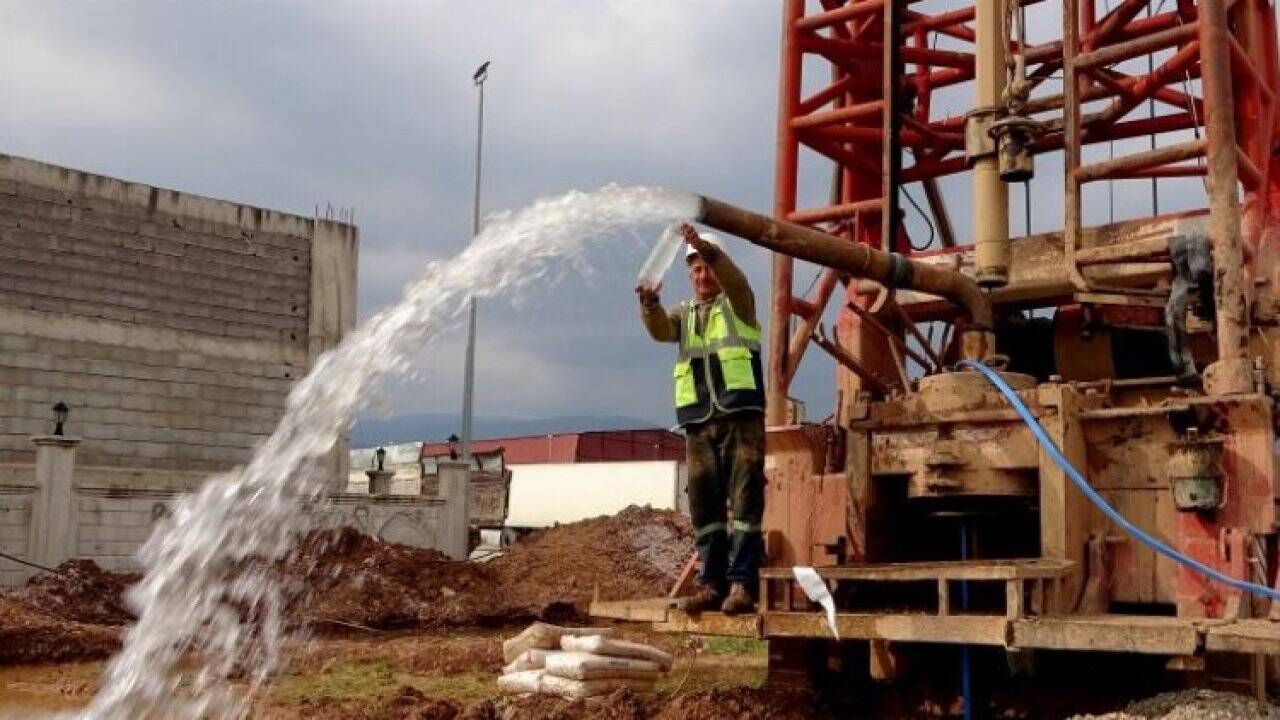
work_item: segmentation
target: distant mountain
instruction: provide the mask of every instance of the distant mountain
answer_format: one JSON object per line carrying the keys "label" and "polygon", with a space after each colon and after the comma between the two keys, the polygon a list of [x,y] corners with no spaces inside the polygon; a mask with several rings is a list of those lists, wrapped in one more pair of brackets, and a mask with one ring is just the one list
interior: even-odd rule
{"label": "distant mountain", "polygon": [[[478,416],[473,419],[476,439],[577,432],[583,431],[667,427],[661,423],[627,416],[562,416],[534,419],[515,418],[498,416]],[[375,445],[417,441],[438,442],[460,432],[460,417],[455,414],[441,414],[428,413],[406,415],[390,418],[358,418],[352,431],[351,447],[370,447]]]}

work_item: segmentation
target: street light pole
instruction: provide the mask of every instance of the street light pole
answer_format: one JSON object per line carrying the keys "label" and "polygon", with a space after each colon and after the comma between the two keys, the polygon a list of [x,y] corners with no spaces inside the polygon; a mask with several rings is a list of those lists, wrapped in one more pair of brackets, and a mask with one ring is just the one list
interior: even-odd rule
{"label": "street light pole", "polygon": [[[477,307],[475,297],[471,296],[469,304],[469,322],[465,362],[461,448],[461,460],[470,463],[473,422],[476,329],[477,321]],[[490,62],[486,60],[473,75],[473,82],[479,89],[473,206],[473,236],[479,234],[480,226],[480,203],[484,109],[484,87]]]}

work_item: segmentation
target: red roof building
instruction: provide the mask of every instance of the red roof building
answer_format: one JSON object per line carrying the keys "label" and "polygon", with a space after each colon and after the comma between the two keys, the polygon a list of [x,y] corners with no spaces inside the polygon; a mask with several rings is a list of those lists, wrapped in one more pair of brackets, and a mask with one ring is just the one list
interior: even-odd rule
{"label": "red roof building", "polygon": [[[476,440],[471,443],[474,453],[487,453],[501,448],[505,450],[505,465],[528,464],[659,460],[683,461],[685,457],[684,437],[661,428],[645,430],[624,430],[596,431]],[[424,443],[421,453],[424,458],[448,456],[450,452],[449,442]]]}

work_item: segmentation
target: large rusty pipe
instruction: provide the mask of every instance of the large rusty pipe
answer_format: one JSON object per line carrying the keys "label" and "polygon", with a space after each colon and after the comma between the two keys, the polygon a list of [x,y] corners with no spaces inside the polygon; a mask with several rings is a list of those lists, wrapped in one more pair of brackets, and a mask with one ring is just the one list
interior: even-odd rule
{"label": "large rusty pipe", "polygon": [[962,354],[966,359],[983,359],[994,352],[993,313],[989,298],[971,278],[948,268],[913,261],[898,254],[882,251],[863,244],[832,236],[811,228],[771,218],[711,198],[701,197],[698,221],[783,255],[804,260],[847,273],[853,277],[870,279],[888,287],[900,287],[945,298],[963,309],[968,321],[963,329]]}

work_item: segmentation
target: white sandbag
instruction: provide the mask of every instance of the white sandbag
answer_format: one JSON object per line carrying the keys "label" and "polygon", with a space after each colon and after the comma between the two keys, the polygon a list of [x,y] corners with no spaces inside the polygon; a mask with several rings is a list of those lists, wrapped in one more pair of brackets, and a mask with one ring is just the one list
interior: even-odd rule
{"label": "white sandbag", "polygon": [[540,680],[541,692],[575,700],[585,699],[609,694],[623,687],[642,692],[652,692],[655,688],[655,682],[650,680],[606,679],[584,680],[570,679],[544,674]]}
{"label": "white sandbag", "polygon": [[568,651],[573,651],[605,656],[634,658],[651,661],[658,664],[665,671],[670,669],[673,663],[673,658],[669,653],[648,645],[605,637],[601,634],[582,636],[564,635],[561,640],[561,649]]}
{"label": "white sandbag", "polygon": [[606,679],[588,680],[567,679],[546,674],[544,670],[531,670],[504,675],[498,678],[497,684],[500,690],[507,693],[532,693],[556,695],[570,699],[584,699],[608,694],[620,688],[626,687],[639,691],[654,691],[656,682],[649,680]]}
{"label": "white sandbag", "polygon": [[606,679],[626,679],[656,681],[662,673],[662,667],[657,663],[652,661],[626,657],[611,657],[580,652],[548,652],[544,658],[544,666],[548,675],[571,679],[585,680]]}
{"label": "white sandbag", "polygon": [[554,650],[559,648],[561,638],[566,635],[593,635],[608,636],[612,634],[612,628],[568,628],[537,622],[527,628],[514,638],[504,641],[503,646],[504,663],[511,663],[523,653],[530,649]]}
{"label": "white sandbag", "polygon": [[501,691],[509,693],[535,693],[539,692],[544,671],[540,670],[531,670],[506,674],[499,677],[496,683]]}
{"label": "white sandbag", "polygon": [[535,648],[526,651],[514,660],[503,669],[503,674],[511,674],[531,670],[536,670],[545,668],[546,657],[550,651],[542,649]]}

